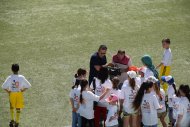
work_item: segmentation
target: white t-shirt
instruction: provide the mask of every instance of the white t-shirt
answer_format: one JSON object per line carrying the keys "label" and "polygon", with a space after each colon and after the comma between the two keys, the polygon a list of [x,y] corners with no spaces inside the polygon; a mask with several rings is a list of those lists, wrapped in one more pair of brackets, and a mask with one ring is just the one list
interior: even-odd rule
{"label": "white t-shirt", "polygon": [[19,92],[23,89],[26,88],[30,88],[31,86],[31,85],[26,79],[23,75],[18,75],[12,74],[14,75],[10,75],[3,84],[2,87],[3,89],[7,89],[12,92]]}
{"label": "white t-shirt", "polygon": [[178,115],[183,115],[180,125],[180,127],[189,127],[190,123],[190,104],[189,100],[185,97],[181,97],[179,105],[179,108]]}
{"label": "white t-shirt", "polygon": [[107,118],[105,122],[106,127],[109,126],[113,126],[118,125],[118,117],[117,106],[116,105],[112,106],[114,105],[109,105],[108,107],[108,111]]}
{"label": "white t-shirt", "polygon": [[74,107],[75,108],[77,108],[78,110],[79,106],[80,94],[80,89],[82,88],[75,88],[71,90],[69,96],[73,101]]}
{"label": "white t-shirt", "polygon": [[160,107],[158,100],[155,94],[151,93],[147,93],[149,94],[144,94],[141,105],[142,121],[144,125],[148,125],[149,126],[158,124],[157,109],[161,108]]}
{"label": "white t-shirt", "polygon": [[94,94],[90,91],[83,91],[82,94],[83,100],[84,98],[84,103],[80,104],[79,110],[78,111],[80,115],[87,119],[93,119],[94,117],[94,112],[93,105],[94,101],[98,102],[100,98],[100,97]]}
{"label": "white t-shirt", "polygon": [[172,98],[174,97],[175,93],[175,91],[172,85],[169,85],[168,89],[167,93],[168,91],[168,106],[171,107],[172,107]]}
{"label": "white t-shirt", "polygon": [[165,49],[161,63],[162,62],[164,65],[165,66],[171,66],[172,62],[172,55],[170,47],[169,49]]}
{"label": "white t-shirt", "polygon": [[162,107],[162,109],[160,109],[159,108],[158,113],[162,113],[166,111],[165,98],[165,93],[163,89],[160,89],[160,93],[162,97],[162,100],[158,95],[157,97],[159,101],[159,103]]}
{"label": "white t-shirt", "polygon": [[132,105],[133,102],[139,89],[139,87],[137,84],[134,90],[130,87],[129,82],[127,79],[124,83],[124,85],[121,90],[120,99],[124,99],[123,107],[125,112],[132,114],[136,113],[136,111],[134,111],[134,109]]}
{"label": "white t-shirt", "polygon": [[[95,92],[96,95],[101,96],[105,91],[105,89],[112,89],[112,84],[111,80],[107,79],[102,85],[101,82],[99,79],[95,78],[95,83],[96,87]],[[109,97],[110,93],[110,92],[106,94],[105,97],[98,102],[98,106],[103,107],[107,107],[108,105],[108,103],[104,100]],[[90,86],[91,89],[93,89],[93,81]]]}
{"label": "white t-shirt", "polygon": [[175,94],[174,97],[172,99],[173,115],[173,119],[177,120],[175,119],[177,119],[177,114],[179,110],[179,107],[180,97],[177,97]]}
{"label": "white t-shirt", "polygon": [[146,69],[145,73],[144,74],[144,80],[147,81],[147,80],[150,76],[154,76],[154,74],[149,68],[145,67]]}
{"label": "white t-shirt", "polygon": [[117,95],[118,99],[120,96],[121,90],[118,89],[118,90],[112,88],[110,91],[110,94],[114,94]]}

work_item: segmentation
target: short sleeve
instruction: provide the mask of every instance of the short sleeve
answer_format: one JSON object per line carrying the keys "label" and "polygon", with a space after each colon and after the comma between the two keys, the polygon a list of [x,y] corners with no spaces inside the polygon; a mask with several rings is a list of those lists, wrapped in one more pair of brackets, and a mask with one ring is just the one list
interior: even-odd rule
{"label": "short sleeve", "polygon": [[94,101],[98,102],[100,99],[101,98],[90,91],[88,91],[88,98]]}
{"label": "short sleeve", "polygon": [[73,89],[72,89],[69,94],[69,97],[72,98],[73,98]]}
{"label": "short sleeve", "polygon": [[109,79],[107,80],[106,81],[104,87],[108,89],[112,89],[112,83]]}
{"label": "short sleeve", "polygon": [[132,66],[132,62],[131,57],[128,62],[128,67]]}
{"label": "short sleeve", "polygon": [[11,80],[10,75],[5,81],[2,86],[3,89],[8,89],[9,88],[11,84]]}
{"label": "short sleeve", "polygon": [[154,94],[153,97],[153,104],[155,108],[155,109],[159,109],[160,107],[159,102],[156,96]]}
{"label": "short sleeve", "polygon": [[120,92],[119,97],[120,99],[124,99],[125,95],[125,89],[123,87]]}
{"label": "short sleeve", "polygon": [[23,82],[21,83],[23,83],[23,87],[26,88],[30,88],[31,86],[31,85],[27,79],[23,76],[22,78]]}
{"label": "short sleeve", "polygon": [[182,103],[179,103],[179,109],[177,113],[179,115],[183,115],[185,110],[185,109]]}

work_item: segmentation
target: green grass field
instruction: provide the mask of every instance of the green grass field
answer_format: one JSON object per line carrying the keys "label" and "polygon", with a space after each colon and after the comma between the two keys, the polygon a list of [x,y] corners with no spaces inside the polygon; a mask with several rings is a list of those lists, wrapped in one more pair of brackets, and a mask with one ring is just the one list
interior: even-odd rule
{"label": "green grass field", "polygon": [[[96,51],[100,44],[106,44],[109,48],[107,56],[109,60],[114,53],[120,48],[125,49],[128,54],[132,57],[133,65],[142,66],[140,59],[144,54],[150,54],[153,58],[155,64],[158,64],[161,59],[163,50],[161,46],[161,39],[167,37],[171,38],[172,44],[173,59],[172,74],[175,77],[177,84],[186,83],[190,83],[190,28],[190,0],[0,0],[0,84],[2,84],[6,77],[11,74],[10,67],[12,63],[19,63],[21,67],[20,73],[24,75],[32,84],[32,88],[25,93],[25,108],[22,112],[21,117],[21,127],[63,127],[71,124],[71,109],[69,103],[69,99],[68,95],[72,84],[73,75],[79,67],[89,68],[89,59],[91,54]],[[7,127],[9,120],[9,106],[8,95],[2,90],[0,90],[0,127]]]}

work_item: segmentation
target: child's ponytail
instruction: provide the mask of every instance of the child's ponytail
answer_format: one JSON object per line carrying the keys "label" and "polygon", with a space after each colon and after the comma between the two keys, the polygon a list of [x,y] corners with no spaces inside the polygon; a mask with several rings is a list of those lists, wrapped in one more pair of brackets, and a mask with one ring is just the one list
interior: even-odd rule
{"label": "child's ponytail", "polygon": [[132,89],[134,90],[136,85],[135,78],[133,78],[129,80],[129,83]]}
{"label": "child's ponytail", "polygon": [[176,96],[178,93],[176,86],[176,84],[174,82],[172,85],[174,89],[175,93]]}
{"label": "child's ponytail", "polygon": [[82,104],[84,101],[82,94],[83,91],[85,91],[87,84],[88,86],[88,82],[86,79],[82,80],[81,81],[80,85],[81,85],[80,98],[80,103]]}

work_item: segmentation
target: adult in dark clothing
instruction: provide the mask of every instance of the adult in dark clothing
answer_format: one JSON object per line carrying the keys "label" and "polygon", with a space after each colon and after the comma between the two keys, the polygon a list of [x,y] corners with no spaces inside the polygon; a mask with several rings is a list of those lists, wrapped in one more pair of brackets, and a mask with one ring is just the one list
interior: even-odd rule
{"label": "adult in dark clothing", "polygon": [[90,61],[90,65],[89,80],[89,84],[91,84],[91,81],[92,83],[94,77],[97,77],[98,72],[102,66],[103,67],[106,66],[107,60],[106,56],[107,46],[105,45],[100,45],[99,50],[98,48],[98,52],[95,53],[91,56]]}

